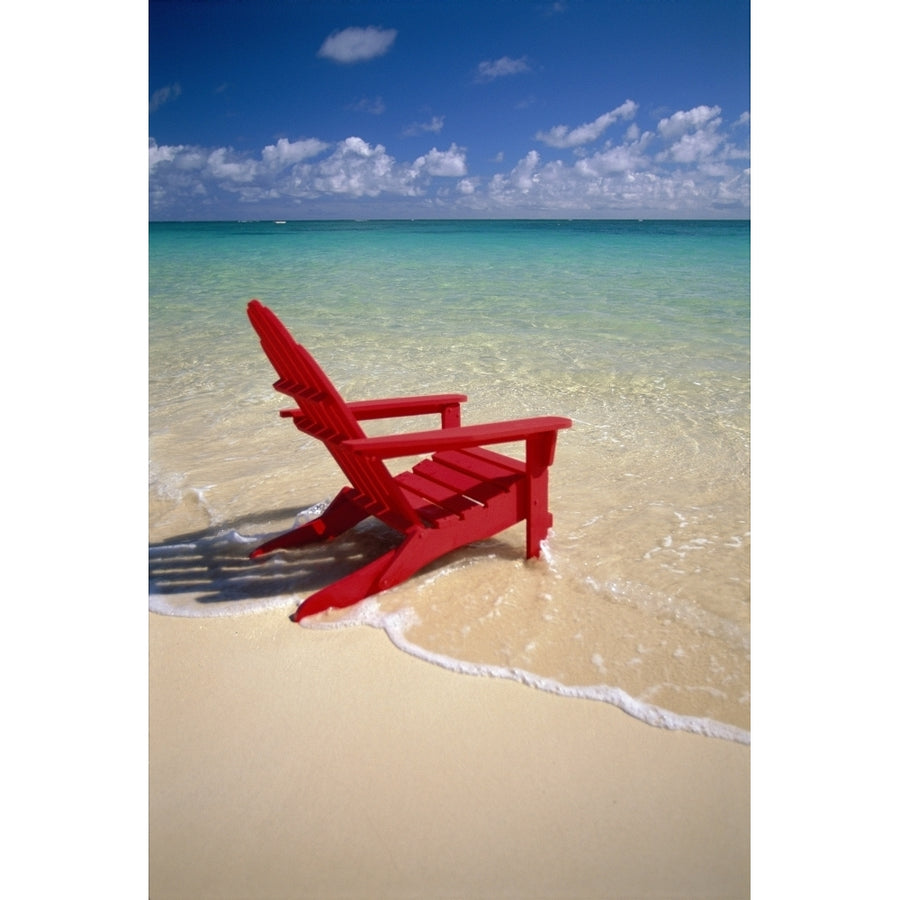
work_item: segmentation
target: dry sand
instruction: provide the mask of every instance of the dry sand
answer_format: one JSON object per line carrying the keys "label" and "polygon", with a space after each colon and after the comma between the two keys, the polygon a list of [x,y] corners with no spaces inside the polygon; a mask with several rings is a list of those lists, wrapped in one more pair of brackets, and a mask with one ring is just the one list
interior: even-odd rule
{"label": "dry sand", "polygon": [[364,627],[319,632],[291,624],[282,610],[237,618],[189,619],[150,615],[150,897],[154,900],[216,898],[644,898],[742,898],[750,896],[750,747],[647,726],[605,703],[554,696],[508,681],[459,675],[396,650],[382,632]]}

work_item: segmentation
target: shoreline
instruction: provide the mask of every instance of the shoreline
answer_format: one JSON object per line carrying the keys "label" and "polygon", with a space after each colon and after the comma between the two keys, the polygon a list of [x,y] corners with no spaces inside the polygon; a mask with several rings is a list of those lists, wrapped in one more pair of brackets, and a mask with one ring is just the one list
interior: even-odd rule
{"label": "shoreline", "polygon": [[292,627],[281,610],[250,616],[194,619],[149,614],[150,684],[150,894],[158,898],[441,896],[491,897],[670,896],[737,898],[750,896],[750,747],[735,742],[653,727],[597,700],[559,696],[501,678],[465,677],[402,652],[374,628],[306,629]]}
{"label": "shoreline", "polygon": [[602,685],[570,685],[519,667],[470,662],[425,649],[406,637],[407,618],[411,610],[405,609],[385,614],[378,609],[376,596],[360,603],[347,619],[315,624],[315,620],[305,627],[315,630],[348,628],[364,626],[382,630],[396,648],[420,660],[443,668],[460,675],[504,679],[538,690],[563,697],[582,699],[610,705],[649,726],[701,735],[714,739],[726,740],[751,745],[751,732],[734,725],[706,717],[683,715],[638,699],[619,688]]}

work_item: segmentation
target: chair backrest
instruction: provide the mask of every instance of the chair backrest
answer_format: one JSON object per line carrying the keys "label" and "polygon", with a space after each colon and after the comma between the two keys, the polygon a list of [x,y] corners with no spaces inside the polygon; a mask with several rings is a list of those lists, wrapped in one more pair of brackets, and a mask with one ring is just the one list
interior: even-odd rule
{"label": "chair backrest", "polygon": [[293,398],[301,414],[293,418],[298,428],[323,442],[353,485],[373,502],[371,513],[377,516],[399,517],[413,524],[421,524],[420,520],[382,461],[346,450],[342,445],[347,439],[362,438],[365,434],[343,398],[310,353],[296,341],[274,313],[254,298],[248,305],[248,317],[260,338],[261,346],[280,378],[272,387]]}

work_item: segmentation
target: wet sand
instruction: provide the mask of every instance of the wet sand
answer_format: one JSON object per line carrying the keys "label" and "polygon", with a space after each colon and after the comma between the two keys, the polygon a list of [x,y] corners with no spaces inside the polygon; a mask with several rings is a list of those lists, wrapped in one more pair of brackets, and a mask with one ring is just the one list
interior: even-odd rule
{"label": "wet sand", "polygon": [[750,749],[747,745],[649,726],[602,702],[554,696],[510,681],[456,674],[398,651],[383,632],[367,627],[315,631],[290,624],[282,609],[234,618],[194,619],[149,615],[150,715],[149,864],[151,898],[488,898],[750,897]]}

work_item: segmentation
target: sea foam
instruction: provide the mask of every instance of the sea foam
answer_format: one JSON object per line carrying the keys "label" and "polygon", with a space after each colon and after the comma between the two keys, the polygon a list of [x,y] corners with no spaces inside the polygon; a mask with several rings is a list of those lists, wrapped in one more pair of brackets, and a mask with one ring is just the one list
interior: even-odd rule
{"label": "sea foam", "polygon": [[313,617],[301,622],[305,627],[316,629],[346,628],[361,625],[383,630],[395,646],[413,656],[459,674],[474,676],[508,679],[530,687],[564,697],[600,701],[614,706],[631,716],[651,726],[697,734],[746,744],[750,744],[750,733],[743,729],[707,718],[680,715],[658,706],[636,699],[619,688],[603,684],[589,685],[567,685],[551,678],[535,674],[521,668],[469,662],[424,649],[407,638],[408,629],[418,621],[414,611],[409,608],[388,612],[382,610],[377,598],[366,598],[338,621],[324,622]]}

